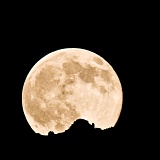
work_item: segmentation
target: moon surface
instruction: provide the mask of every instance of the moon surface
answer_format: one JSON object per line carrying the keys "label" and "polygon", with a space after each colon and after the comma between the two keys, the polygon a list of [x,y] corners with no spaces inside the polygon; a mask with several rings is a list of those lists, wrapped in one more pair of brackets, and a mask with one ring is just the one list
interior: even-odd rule
{"label": "moon surface", "polygon": [[23,86],[22,95],[22,103],[24,114],[28,123],[34,131],[36,133],[43,135],[48,135],[49,132],[53,132],[56,134],[64,132],[69,129],[74,122],[79,119],[83,119],[87,121],[91,124],[94,122],[95,128],[99,128],[103,130],[112,127],[114,127],[119,117],[122,107],[122,89],[120,81],[116,73],[112,67],[108,62],[98,55],[88,50],[77,48],[68,48],[62,49],[50,53],[38,61],[32,68],[28,74],[26,78]]}

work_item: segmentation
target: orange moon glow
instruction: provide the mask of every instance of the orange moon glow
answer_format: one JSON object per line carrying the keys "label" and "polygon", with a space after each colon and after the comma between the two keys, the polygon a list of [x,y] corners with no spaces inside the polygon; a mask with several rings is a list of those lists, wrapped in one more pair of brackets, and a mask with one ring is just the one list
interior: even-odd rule
{"label": "orange moon glow", "polygon": [[30,71],[25,80],[22,92],[22,102],[24,114],[29,124],[34,131],[42,135],[47,135],[50,131],[55,133],[55,134],[64,132],[69,129],[74,122],[79,119],[83,119],[87,121],[91,124],[94,122],[95,128],[99,128],[103,130],[107,128],[114,127],[119,117],[122,107],[122,89],[120,81],[116,73],[112,67],[108,62],[98,55],[90,51],[82,49],[76,48],[67,48],[52,52],[41,59],[36,63]]}

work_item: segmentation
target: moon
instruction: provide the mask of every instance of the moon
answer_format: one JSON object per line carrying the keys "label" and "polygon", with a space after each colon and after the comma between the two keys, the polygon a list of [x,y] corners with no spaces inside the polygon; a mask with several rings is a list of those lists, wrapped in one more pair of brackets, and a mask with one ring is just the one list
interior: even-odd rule
{"label": "moon", "polygon": [[22,103],[24,114],[28,123],[34,132],[43,135],[48,135],[49,132],[54,132],[54,134],[62,133],[69,129],[74,122],[79,119],[83,119],[89,122],[89,124],[94,124],[94,128],[99,128],[102,130],[112,127],[114,127],[120,115],[122,107],[122,100],[123,98],[122,87],[118,76],[112,67],[107,61],[97,54],[91,51],[79,48],[64,48],[50,53],[41,59],[32,67],[25,80],[22,91]]}

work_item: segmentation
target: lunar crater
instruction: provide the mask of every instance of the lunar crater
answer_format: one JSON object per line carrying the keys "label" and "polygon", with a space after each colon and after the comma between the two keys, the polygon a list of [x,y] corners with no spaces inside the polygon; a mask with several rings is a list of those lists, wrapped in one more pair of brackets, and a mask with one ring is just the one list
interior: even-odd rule
{"label": "lunar crater", "polygon": [[102,65],[103,65],[103,61],[98,57],[94,57],[93,59],[97,64]]}

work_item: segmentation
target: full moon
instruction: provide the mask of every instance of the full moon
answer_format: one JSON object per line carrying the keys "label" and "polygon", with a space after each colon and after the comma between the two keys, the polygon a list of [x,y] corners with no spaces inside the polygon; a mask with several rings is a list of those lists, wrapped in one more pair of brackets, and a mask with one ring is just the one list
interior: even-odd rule
{"label": "full moon", "polygon": [[69,129],[74,122],[79,119],[83,119],[89,122],[89,124],[94,123],[94,127],[103,130],[112,127],[114,127],[119,117],[122,107],[122,100],[123,98],[122,87],[118,76],[110,64],[104,59],[97,54],[88,50],[77,48],[67,48],[65,49],[61,49],[48,54],[37,62],[32,68],[28,74],[25,80],[22,91],[22,101],[23,111],[27,121],[30,126],[34,132],[43,135],[48,135],[49,132],[53,132],[56,134],[64,132]]}

